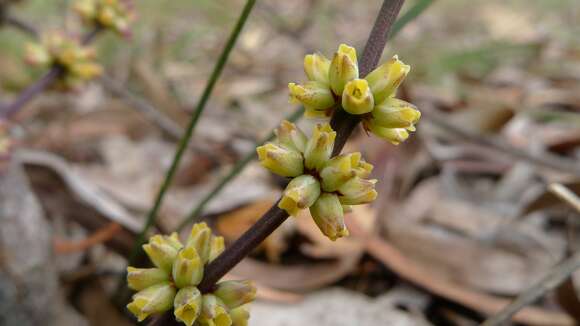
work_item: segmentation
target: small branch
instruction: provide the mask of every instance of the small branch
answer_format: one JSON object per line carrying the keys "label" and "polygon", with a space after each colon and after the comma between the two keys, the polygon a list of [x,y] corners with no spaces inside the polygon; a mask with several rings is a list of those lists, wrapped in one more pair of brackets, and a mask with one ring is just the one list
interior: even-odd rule
{"label": "small branch", "polygon": [[[276,203],[261,219],[248,230],[235,242],[211,263],[207,266],[204,274],[204,278],[198,287],[203,293],[211,290],[216,282],[220,279],[234,266],[238,263],[246,256],[250,254],[253,249],[279,226],[285,221],[288,216],[286,212],[278,208]],[[370,36],[365,47],[360,63],[360,70],[365,74],[374,69],[379,60],[386,42],[386,37],[391,26],[394,22],[404,0],[385,0],[379,12]],[[352,117],[341,110],[336,112],[332,119],[342,129],[335,129],[337,133],[337,139],[343,138],[345,134],[350,134],[356,125],[352,123],[343,123],[347,120],[357,120]],[[335,147],[334,152],[340,152],[344,144],[337,144],[335,141]]]}
{"label": "small branch", "polygon": [[18,29],[34,38],[38,38],[39,34],[36,28],[32,25],[8,13],[7,12],[3,19],[3,23],[7,25],[13,26],[14,28]]}
{"label": "small branch", "polygon": [[534,302],[549,292],[556,288],[560,284],[570,277],[570,275],[580,267],[580,254],[577,254],[557,266],[539,282],[519,295],[514,301],[503,309],[496,315],[490,318],[483,323],[482,326],[499,326],[510,320],[517,312],[526,306]]}

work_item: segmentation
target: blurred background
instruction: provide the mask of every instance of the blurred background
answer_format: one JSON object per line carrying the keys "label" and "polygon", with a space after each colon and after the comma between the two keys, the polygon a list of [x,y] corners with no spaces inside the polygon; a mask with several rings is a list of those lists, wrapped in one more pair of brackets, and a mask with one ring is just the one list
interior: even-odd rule
{"label": "blurred background", "polygon": [[[414,135],[397,147],[357,130],[344,151],[360,150],[374,166],[380,196],[373,205],[358,207],[347,217],[351,237],[332,242],[323,237],[307,214],[288,221],[251,256],[232,271],[232,277],[254,279],[258,285],[258,300],[252,304],[250,325],[476,325],[533,284],[578,248],[579,214],[546,187],[554,182],[580,193],[580,3],[576,0],[442,0],[433,2],[386,45],[383,61],[395,54],[412,68],[398,96],[417,105],[424,115]],[[136,1],[137,19],[127,40],[107,33],[94,42],[106,77],[72,93],[46,92],[24,107],[0,136],[0,153],[9,142],[10,152],[0,156],[0,325],[131,325],[136,323],[117,309],[112,298],[133,243],[154,200],[184,128],[245,1],[237,0],[156,1],[141,0]],[[172,230],[198,205],[200,200],[283,119],[298,108],[288,103],[287,83],[305,81],[302,65],[303,55],[318,51],[330,57],[340,43],[348,43],[361,51],[382,1],[302,0],[298,1],[258,1],[214,91],[159,214],[158,230]],[[207,204],[201,216],[230,243],[261,216],[279,196],[282,183],[253,161]],[[27,66],[22,58],[29,36],[7,25],[0,28],[0,103],[8,103],[45,71]],[[518,314],[515,323],[522,325],[574,325],[580,310],[573,277]],[[84,33],[67,1],[27,0],[9,12],[43,31],[57,28],[80,34]],[[402,10],[403,14],[420,1],[408,0]],[[155,113],[144,113],[141,103],[150,103]],[[299,125],[310,131],[313,122],[300,120]]]}

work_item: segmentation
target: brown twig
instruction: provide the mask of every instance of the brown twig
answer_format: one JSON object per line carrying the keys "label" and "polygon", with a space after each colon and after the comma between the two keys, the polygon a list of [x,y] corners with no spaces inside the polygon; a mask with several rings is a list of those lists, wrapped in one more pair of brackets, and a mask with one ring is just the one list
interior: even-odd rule
{"label": "brown twig", "polygon": [[[288,218],[288,213],[278,208],[277,203],[268,210],[259,221],[249,229],[210,264],[206,267],[203,280],[198,287],[202,292],[208,292],[212,290],[216,282],[223,277],[226,273],[254,250],[259,244]],[[374,68],[380,59],[391,27],[395,20],[405,0],[385,0],[378,14],[359,63],[360,73],[363,77]],[[333,155],[340,153],[348,137],[359,122],[359,120],[340,109],[335,112],[331,120],[331,124],[337,133],[336,141],[334,146]],[[153,321],[149,325],[177,325],[171,313],[167,313]]]}

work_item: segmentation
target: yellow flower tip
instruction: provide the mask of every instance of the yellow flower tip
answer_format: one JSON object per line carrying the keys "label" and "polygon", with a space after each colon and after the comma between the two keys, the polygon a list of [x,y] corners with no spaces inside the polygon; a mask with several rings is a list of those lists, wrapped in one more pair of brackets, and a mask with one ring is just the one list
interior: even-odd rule
{"label": "yellow flower tip", "polygon": [[414,125],[419,121],[421,114],[417,107],[410,103],[396,98],[387,98],[380,104],[376,106],[372,113],[372,123],[384,128],[399,128],[414,129]]}
{"label": "yellow flower tip", "polygon": [[352,47],[345,44],[340,44],[337,52],[346,55],[352,62],[356,63],[357,62],[357,58],[356,49]]}
{"label": "yellow flower tip", "polygon": [[289,103],[294,104],[301,104],[300,98],[304,95],[305,91],[304,88],[299,85],[295,83],[290,83],[288,84],[289,94]]}
{"label": "yellow flower tip", "polygon": [[369,180],[358,177],[354,177],[340,186],[338,190],[340,194],[339,199],[342,205],[355,205],[369,203],[375,200],[377,196],[377,193],[375,189],[376,179]]}
{"label": "yellow flower tip", "polygon": [[410,71],[410,66],[405,64],[399,60],[397,56],[394,57],[374,70],[365,77],[369,84],[374,96],[375,103],[380,103],[387,98],[393,96],[399,86]]}
{"label": "yellow flower tip", "polygon": [[342,205],[337,195],[330,193],[323,193],[314,204],[310,208],[310,212],[315,222],[323,234],[333,241],[341,237],[348,235],[344,221],[344,213]]}
{"label": "yellow flower tip", "polygon": [[284,119],[279,127],[274,130],[278,143],[288,147],[299,152],[303,152],[306,146],[307,138],[301,130],[294,124]]}
{"label": "yellow flower tip", "polygon": [[216,289],[213,293],[230,309],[233,309],[253,301],[256,295],[256,288],[253,282],[248,280],[241,281],[224,281],[217,284]]}
{"label": "yellow flower tip", "polygon": [[176,292],[175,288],[167,282],[166,283],[162,283],[151,286],[133,295],[133,300],[127,305],[127,309],[141,321],[153,314],[162,313],[168,310],[172,307]]}
{"label": "yellow flower tip", "polygon": [[342,105],[345,111],[349,112],[347,113],[358,115],[367,113],[372,111],[374,107],[374,98],[367,81],[364,79],[354,79],[347,83],[342,94]]}
{"label": "yellow flower tip", "polygon": [[172,270],[172,275],[175,285],[179,288],[190,286],[195,286],[200,283],[203,277],[204,267],[204,263],[197,251],[194,245],[183,248],[185,249],[180,250],[176,258],[173,263]]}
{"label": "yellow flower tip", "polygon": [[169,244],[156,241],[153,237],[148,244],[144,244],[142,247],[153,263],[156,266],[167,272],[171,272],[171,267],[175,258],[177,254],[177,250]]}
{"label": "yellow flower tip", "polygon": [[300,210],[300,208],[298,208],[297,202],[291,198],[284,195],[278,204],[279,208],[286,211],[290,216],[297,216]]}
{"label": "yellow flower tip", "polygon": [[202,310],[200,316],[200,321],[207,324],[211,325],[220,326],[228,326],[232,325],[232,321],[224,304],[219,298],[212,294],[203,295],[202,304]]}
{"label": "yellow flower tip", "polygon": [[330,64],[330,60],[323,55],[319,53],[311,54],[305,56],[304,61],[304,69],[307,76],[310,81],[315,81],[323,83],[328,86],[329,80],[329,76],[328,78]]}
{"label": "yellow flower tip", "polygon": [[305,162],[304,164],[306,168],[319,170],[323,168],[326,163],[330,158],[336,137],[336,133],[327,122],[323,124],[317,124],[313,131],[312,136],[308,141],[304,153]]}
{"label": "yellow flower tip", "polygon": [[277,206],[285,211],[290,215],[295,216],[298,214],[299,210],[310,207],[316,200],[320,194],[320,182],[310,175],[302,175],[291,180],[284,191],[282,198]]}
{"label": "yellow flower tip", "polygon": [[209,262],[213,261],[216,258],[225,250],[225,241],[224,237],[220,236],[214,236],[213,238],[212,236],[211,248],[210,253]]}
{"label": "yellow flower tip", "polygon": [[211,242],[212,234],[211,230],[206,223],[198,223],[193,226],[190,236],[187,241],[186,248],[190,247],[194,248],[201,261],[202,267],[209,259],[211,248]]}
{"label": "yellow flower tip", "polygon": [[321,111],[325,111],[335,106],[335,100],[328,86],[323,83],[316,81],[309,81],[302,85],[291,83],[288,84],[290,95],[290,102],[294,104],[301,104],[308,109]]}
{"label": "yellow flower tip", "polygon": [[202,307],[202,296],[200,292],[196,287],[191,286],[189,287],[184,287],[178,291],[175,297],[174,304],[174,314],[177,320],[183,322],[188,326],[192,326],[197,319],[200,315]]}
{"label": "yellow flower tip", "polygon": [[235,326],[247,326],[250,315],[248,311],[245,306],[243,306],[230,310],[230,316],[232,320],[232,325]]}
{"label": "yellow flower tip", "polygon": [[359,77],[358,74],[358,67],[355,49],[344,44],[341,44],[338,50],[335,54],[331,62],[329,70],[329,81],[332,91],[338,96],[342,96],[345,85],[350,81]]}
{"label": "yellow flower tip", "polygon": [[271,143],[267,143],[264,145],[260,146],[256,149],[260,163],[264,167],[274,173],[286,177],[292,177],[297,176],[303,173],[304,165],[303,161],[304,161],[302,154],[296,150],[285,147],[278,144]]}
{"label": "yellow flower tip", "polygon": [[167,272],[158,268],[141,268],[127,267],[127,279],[128,287],[134,290],[139,291],[147,288],[156,284],[166,282],[169,280],[169,276]]}

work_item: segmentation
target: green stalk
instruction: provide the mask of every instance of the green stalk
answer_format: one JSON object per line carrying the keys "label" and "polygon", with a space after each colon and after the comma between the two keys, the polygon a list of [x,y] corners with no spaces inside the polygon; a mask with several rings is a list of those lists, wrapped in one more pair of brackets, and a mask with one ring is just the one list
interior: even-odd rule
{"label": "green stalk", "polygon": [[[222,178],[218,184],[216,184],[191,212],[179,225],[177,229],[178,233],[190,223],[197,222],[200,218],[203,211],[208,203],[221,192],[222,189],[240,173],[241,173],[248,164],[255,159],[257,155],[255,151],[251,151],[233,166],[230,172]],[[304,111],[302,108],[285,117],[287,121],[294,122],[302,116]],[[266,142],[272,140],[275,136],[272,130],[269,135],[263,139],[255,143],[254,147],[260,146]]]}
{"label": "green stalk", "polygon": [[200,99],[183,136],[180,141],[171,165],[167,172],[163,183],[156,197],[155,202],[147,217],[146,222],[142,230],[138,235],[129,259],[129,265],[134,265],[142,253],[141,247],[145,240],[146,235],[150,227],[154,224],[165,195],[169,187],[176,172],[182,157],[192,136],[194,130],[201,115],[204,110],[216,83],[219,78],[242,29],[246,22],[255,4],[256,0],[248,0],[245,5],[239,18],[227,41],[225,46],[221,53],[210,77]]}

